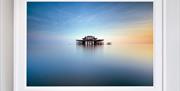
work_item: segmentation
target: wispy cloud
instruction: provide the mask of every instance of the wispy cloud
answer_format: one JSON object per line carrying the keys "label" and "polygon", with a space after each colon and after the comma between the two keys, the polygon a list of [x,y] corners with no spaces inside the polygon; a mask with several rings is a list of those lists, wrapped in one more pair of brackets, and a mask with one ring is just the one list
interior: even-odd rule
{"label": "wispy cloud", "polygon": [[143,41],[141,38],[147,39],[148,42],[152,40],[152,36],[148,36],[142,37],[143,33],[146,35],[150,35],[152,34],[153,20],[153,3],[149,2],[138,2],[140,3],[134,2],[129,3],[127,2],[109,2],[111,3],[103,2],[68,2],[62,2],[64,3],[58,2],[28,2],[27,21],[28,25],[28,32],[35,32],[39,31],[44,32],[48,32],[45,34],[41,36],[45,36],[47,37],[58,36],[65,36],[62,38],[73,39],[71,40],[87,35],[91,35],[91,34],[96,36],[110,39],[111,36],[113,40],[113,36],[119,36],[119,38],[122,38],[122,36],[129,36],[127,41],[131,40],[134,41],[132,39],[136,38]]}

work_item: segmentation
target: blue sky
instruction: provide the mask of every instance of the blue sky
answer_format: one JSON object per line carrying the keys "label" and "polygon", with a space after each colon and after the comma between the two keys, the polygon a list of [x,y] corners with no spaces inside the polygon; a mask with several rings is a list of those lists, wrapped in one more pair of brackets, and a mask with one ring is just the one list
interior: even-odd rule
{"label": "blue sky", "polygon": [[[27,9],[27,21],[28,41],[31,43],[52,41],[64,41],[66,40],[73,41],[79,38],[81,38],[87,35],[92,35],[108,40],[117,40],[121,35],[124,36],[128,36],[135,34],[139,32],[152,33],[153,11],[153,3],[151,2],[97,2],[28,2]],[[130,35],[128,34],[131,33]]]}

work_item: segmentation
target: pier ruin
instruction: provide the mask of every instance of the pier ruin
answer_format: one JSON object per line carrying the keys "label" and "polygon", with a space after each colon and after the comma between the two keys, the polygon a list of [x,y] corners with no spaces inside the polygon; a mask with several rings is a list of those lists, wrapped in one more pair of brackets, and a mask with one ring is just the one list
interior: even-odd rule
{"label": "pier ruin", "polygon": [[99,39],[93,36],[86,36],[80,40],[76,40],[76,44],[81,45],[89,46],[94,45],[103,45],[104,43],[104,41],[103,43],[104,39]]}

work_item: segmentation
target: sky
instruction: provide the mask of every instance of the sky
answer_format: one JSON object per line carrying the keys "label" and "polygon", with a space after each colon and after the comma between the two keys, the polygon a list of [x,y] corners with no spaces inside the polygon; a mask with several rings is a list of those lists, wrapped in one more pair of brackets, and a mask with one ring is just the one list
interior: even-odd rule
{"label": "sky", "polygon": [[28,2],[27,7],[27,23],[28,41],[30,44],[47,43],[55,42],[59,41],[71,43],[75,42],[76,39],[80,39],[85,36],[90,35],[96,36],[98,38],[103,39],[107,42],[117,43],[118,44],[126,43],[131,44],[131,43],[140,44],[153,44],[153,2]]}

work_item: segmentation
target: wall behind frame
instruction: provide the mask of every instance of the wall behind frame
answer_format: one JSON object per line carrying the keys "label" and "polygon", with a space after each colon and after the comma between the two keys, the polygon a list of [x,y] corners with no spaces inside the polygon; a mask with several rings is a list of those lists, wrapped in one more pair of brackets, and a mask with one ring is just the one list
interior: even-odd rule
{"label": "wall behind frame", "polygon": [[[165,59],[165,64],[164,66],[168,68],[164,70],[166,71],[163,73],[167,75],[163,78],[167,79],[165,82],[164,86],[166,90],[164,91],[180,91],[180,45],[180,0],[164,0],[164,6],[167,8],[164,8],[165,19],[166,24],[163,25],[165,25],[165,29],[164,33],[166,33],[167,34],[163,36],[166,40],[168,40],[163,42],[167,45],[165,46],[164,46],[166,54],[164,54]],[[13,0],[0,0],[0,91],[13,91]]]}
{"label": "wall behind frame", "polygon": [[180,91],[180,0],[165,0],[164,3],[164,16],[165,20],[164,27],[164,31],[165,34],[163,38],[167,40],[165,42],[164,40],[165,46],[164,46],[166,54],[164,54],[165,64],[164,66],[165,68],[164,76],[165,82],[164,86],[166,90],[164,91]]}
{"label": "wall behind frame", "polygon": [[0,91],[13,91],[13,0],[0,0]]}

